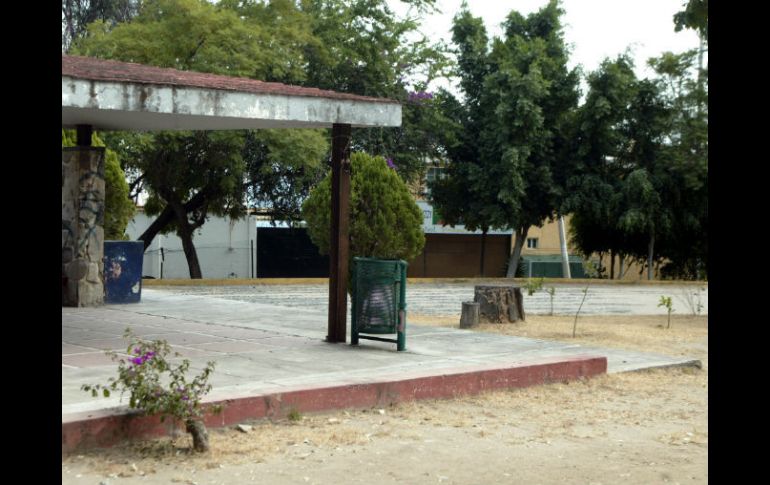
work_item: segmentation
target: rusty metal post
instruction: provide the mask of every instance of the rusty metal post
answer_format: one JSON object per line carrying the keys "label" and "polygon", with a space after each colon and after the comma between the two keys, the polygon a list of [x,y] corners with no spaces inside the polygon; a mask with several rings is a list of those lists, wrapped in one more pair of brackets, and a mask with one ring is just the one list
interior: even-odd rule
{"label": "rusty metal post", "polygon": [[328,332],[326,340],[330,342],[346,342],[347,302],[347,291],[349,275],[349,222],[350,190],[350,153],[351,125],[334,123],[332,130],[332,168],[330,255]]}

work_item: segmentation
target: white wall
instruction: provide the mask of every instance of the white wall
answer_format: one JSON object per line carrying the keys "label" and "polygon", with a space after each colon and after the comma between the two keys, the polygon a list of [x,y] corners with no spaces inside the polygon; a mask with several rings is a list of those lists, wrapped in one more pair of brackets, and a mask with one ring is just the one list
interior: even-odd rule
{"label": "white wall", "polygon": [[[210,217],[203,226],[196,231],[193,239],[204,278],[253,278],[256,265],[256,216],[248,216],[233,222],[228,218]],[[180,239],[173,232],[166,235],[158,234],[144,253],[143,275],[161,279],[161,270],[163,279],[189,279],[189,270]],[[133,240],[137,239],[152,222],[154,218],[150,218],[138,210],[133,220],[129,222],[126,232]]]}
{"label": "white wall", "polygon": [[[428,202],[419,200],[415,202],[423,213],[423,225],[422,223],[423,232],[427,234],[473,234],[482,235],[482,230],[470,231],[460,224],[454,227],[448,226],[444,226],[434,223],[434,213],[432,205]],[[500,230],[492,229],[488,231],[488,235],[511,235],[513,231],[511,229],[505,230]]]}

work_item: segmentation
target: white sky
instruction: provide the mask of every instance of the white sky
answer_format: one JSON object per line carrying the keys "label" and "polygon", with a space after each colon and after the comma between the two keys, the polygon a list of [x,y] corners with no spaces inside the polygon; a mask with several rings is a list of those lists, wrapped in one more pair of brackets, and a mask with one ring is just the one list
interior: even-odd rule
{"label": "white sky", "polygon": [[[582,64],[584,74],[597,69],[604,57],[614,58],[629,47],[635,60],[637,77],[653,77],[653,72],[646,65],[647,58],[659,56],[664,51],[680,52],[698,47],[698,36],[692,29],[674,33],[673,15],[683,9],[684,0],[562,0],[564,33],[565,42],[571,46],[570,67]],[[468,7],[473,15],[483,17],[489,37],[502,35],[500,24],[511,10],[516,10],[525,16],[547,5],[547,0],[468,0]],[[462,0],[438,0],[437,5],[442,14],[434,14],[424,19],[420,31],[433,40],[442,40],[451,45],[451,28],[453,15],[459,11]],[[399,0],[388,0],[393,10],[400,15],[406,14],[407,8]],[[443,81],[430,86],[447,86]]]}

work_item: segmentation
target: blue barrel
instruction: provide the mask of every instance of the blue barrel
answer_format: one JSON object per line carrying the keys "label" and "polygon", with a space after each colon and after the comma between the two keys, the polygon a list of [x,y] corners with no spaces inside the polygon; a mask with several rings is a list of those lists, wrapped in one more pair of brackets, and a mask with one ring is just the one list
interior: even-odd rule
{"label": "blue barrel", "polygon": [[104,283],[105,295],[104,302],[116,304],[129,303],[139,303],[141,295],[142,271],[144,248],[144,241],[104,241]]}

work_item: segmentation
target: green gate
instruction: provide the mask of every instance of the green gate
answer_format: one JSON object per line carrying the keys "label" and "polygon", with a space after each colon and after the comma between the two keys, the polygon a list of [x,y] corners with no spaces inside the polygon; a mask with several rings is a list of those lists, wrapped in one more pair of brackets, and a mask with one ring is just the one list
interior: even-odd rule
{"label": "green gate", "polygon": [[[351,345],[358,345],[359,338],[379,341],[397,343],[397,351],[405,351],[406,302],[405,295],[407,264],[404,260],[384,260],[354,257],[353,262]],[[396,334],[396,340],[360,334]]]}

